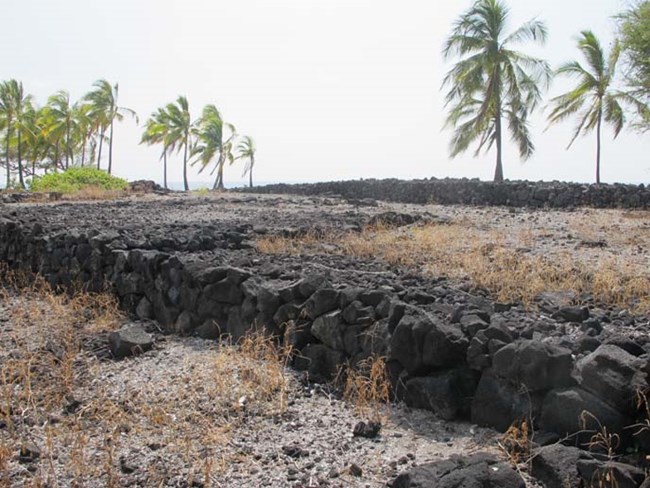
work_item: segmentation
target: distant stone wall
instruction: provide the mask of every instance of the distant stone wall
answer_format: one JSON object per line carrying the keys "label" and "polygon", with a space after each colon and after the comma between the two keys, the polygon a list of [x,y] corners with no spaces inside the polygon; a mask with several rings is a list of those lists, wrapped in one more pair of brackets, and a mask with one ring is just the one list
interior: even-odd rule
{"label": "distant stone wall", "polygon": [[501,183],[485,182],[474,179],[439,179],[432,178],[420,180],[375,179],[329,182],[309,184],[277,184],[244,190],[260,193],[276,193],[306,195],[339,195],[348,199],[372,199],[404,203],[423,204],[429,203],[544,208],[561,208],[582,207],[605,208],[650,208],[650,187],[645,185],[604,184],[598,185],[557,182],[508,181]]}

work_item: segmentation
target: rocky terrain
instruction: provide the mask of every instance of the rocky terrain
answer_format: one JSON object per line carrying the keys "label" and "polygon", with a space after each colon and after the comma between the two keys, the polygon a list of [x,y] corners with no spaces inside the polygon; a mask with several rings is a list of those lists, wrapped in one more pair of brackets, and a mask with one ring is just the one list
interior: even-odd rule
{"label": "rocky terrain", "polygon": [[[52,287],[80,286],[91,293],[107,289],[136,323],[104,336],[109,357],[144,353],[119,363],[100,362],[102,388],[108,391],[126,383],[159,385],[182,403],[182,394],[174,389],[189,376],[203,377],[202,367],[220,355],[219,340],[240,343],[254,331],[275,338],[292,369],[287,374],[287,405],[281,414],[264,412],[240,422],[230,443],[245,451],[243,464],[227,458],[218,476],[188,476],[195,465],[186,460],[161,479],[169,486],[186,486],[188,481],[217,486],[506,486],[639,486],[644,480],[649,443],[647,406],[650,292],[649,260],[650,214],[641,210],[533,210],[387,203],[330,196],[297,197],[272,195],[220,194],[208,196],[147,196],[108,202],[40,204],[23,203],[0,206],[0,259],[14,268],[39,273]],[[367,388],[345,403],[328,381],[372,375],[368,365],[381,358],[392,397],[403,405],[383,410],[380,437],[352,436],[356,423],[371,419],[349,408],[371,394]],[[138,452],[130,473],[116,473],[115,485],[147,486],[152,454]],[[135,442],[121,442],[126,460]]]}

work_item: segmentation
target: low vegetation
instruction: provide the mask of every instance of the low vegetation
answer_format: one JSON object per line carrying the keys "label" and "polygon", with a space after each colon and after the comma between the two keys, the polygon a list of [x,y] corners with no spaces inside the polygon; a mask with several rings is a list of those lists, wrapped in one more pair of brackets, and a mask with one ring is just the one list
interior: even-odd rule
{"label": "low vegetation", "polygon": [[69,194],[93,190],[98,191],[125,191],[129,186],[126,180],[110,175],[104,171],[89,167],[80,167],[78,168],[71,168],[63,172],[51,173],[45,175],[41,177],[35,178],[31,185],[31,190],[35,192],[55,192],[65,194]]}

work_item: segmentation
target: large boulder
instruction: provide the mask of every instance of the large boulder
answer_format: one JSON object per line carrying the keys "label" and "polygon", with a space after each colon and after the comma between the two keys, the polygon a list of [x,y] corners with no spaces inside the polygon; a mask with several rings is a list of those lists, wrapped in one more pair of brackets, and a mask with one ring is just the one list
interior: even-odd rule
{"label": "large boulder", "polygon": [[402,364],[411,375],[415,376],[424,369],[439,368],[447,368],[463,363],[465,359],[468,345],[468,340],[458,328],[444,324],[434,317],[424,313],[411,310],[409,314],[403,317],[393,332],[391,340],[391,358]]}
{"label": "large boulder", "polygon": [[600,461],[596,459],[582,459],[577,462],[577,469],[585,486],[589,487],[608,488],[636,488],[644,482],[645,478],[645,474],[642,469],[626,464],[613,461]]}
{"label": "large boulder", "polygon": [[445,420],[452,420],[460,416],[466,416],[469,412],[469,406],[477,384],[477,373],[467,368],[462,368],[436,373],[429,376],[412,378],[406,382],[406,401],[409,406],[429,410]]}
{"label": "large boulder", "polygon": [[227,277],[215,283],[209,284],[204,288],[203,295],[206,299],[219,303],[237,305],[242,303],[244,296],[237,282],[231,278]]}
{"label": "large boulder", "polygon": [[610,434],[622,434],[625,427],[630,425],[630,419],[596,396],[578,387],[554,390],[548,393],[544,400],[541,417],[540,426],[543,430],[556,433],[562,436],[569,435],[576,435],[578,443],[588,443],[593,434],[599,432],[605,426]]}
{"label": "large boulder", "polygon": [[342,364],[345,362],[345,356],[342,352],[333,350],[322,344],[309,344],[301,351],[300,355],[296,356],[294,361],[294,365],[298,370],[307,371],[312,379],[317,380],[330,380],[336,377]]}
{"label": "large boulder", "polygon": [[479,453],[467,457],[453,456],[450,459],[421,465],[413,468],[401,474],[388,485],[392,488],[525,488],[525,483],[521,476],[508,464],[487,453]]}
{"label": "large boulder", "polygon": [[324,344],[332,349],[340,351],[345,351],[345,342],[344,338],[346,327],[346,325],[343,320],[340,311],[336,311],[321,316],[316,319],[313,324],[311,330],[312,335],[318,339]]}
{"label": "large boulder", "polygon": [[478,425],[492,427],[504,433],[513,423],[526,419],[530,421],[539,417],[543,398],[540,394],[528,391],[524,388],[518,387],[503,379],[498,377],[492,372],[488,370],[482,374],[471,404],[471,421]]}
{"label": "large boulder", "polygon": [[329,312],[338,308],[339,304],[339,292],[331,288],[323,288],[315,291],[305,304],[305,311],[309,317],[313,319],[325,313]]}
{"label": "large boulder", "polygon": [[265,323],[273,320],[274,315],[280,306],[281,302],[278,290],[271,286],[261,286],[258,291],[257,296],[257,308],[260,314],[263,318]]}
{"label": "large boulder", "polygon": [[561,444],[553,444],[551,445],[542,447],[533,452],[531,474],[537,480],[543,482],[546,488],[580,488],[581,482],[577,467],[577,462],[586,453],[575,447],[565,446]]}
{"label": "large boulder", "polygon": [[643,369],[645,362],[615,345],[602,345],[595,351],[578,362],[576,370],[579,378],[580,386],[594,394],[617,409],[624,412],[632,412],[634,405],[635,396],[638,391],[645,391],[648,387]]}
{"label": "large boulder", "polygon": [[325,288],[329,287],[329,283],[327,279],[324,275],[317,274],[308,276],[300,280],[297,284],[297,290],[299,294],[302,298],[308,298],[319,289]]}
{"label": "large boulder", "polygon": [[149,350],[153,347],[153,338],[144,328],[141,324],[136,324],[127,326],[117,331],[112,332],[109,336],[109,347],[114,357],[119,358],[123,358],[133,355],[140,354]]}
{"label": "large boulder", "polygon": [[492,363],[495,374],[507,379],[517,385],[522,385],[531,391],[536,391],[548,389],[566,387],[575,383],[571,376],[573,365],[572,352],[568,349],[532,340],[521,340],[499,349],[494,355]]}

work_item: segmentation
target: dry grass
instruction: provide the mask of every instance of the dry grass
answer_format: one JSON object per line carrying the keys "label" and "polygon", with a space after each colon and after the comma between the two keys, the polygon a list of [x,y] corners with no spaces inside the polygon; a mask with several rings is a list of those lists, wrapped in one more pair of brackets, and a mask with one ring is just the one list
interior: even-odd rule
{"label": "dry grass", "polygon": [[381,409],[390,403],[392,390],[385,362],[385,358],[373,355],[352,367],[347,367],[339,372],[339,378],[344,377],[343,394],[345,399],[352,404],[360,416],[376,421],[381,421]]}
{"label": "dry grass", "polygon": [[523,420],[520,422],[516,422],[511,425],[498,442],[499,447],[505,452],[509,460],[513,466],[517,467],[521,464],[529,464],[531,460],[532,442],[533,431],[530,426],[527,420]]}
{"label": "dry grass", "polygon": [[[103,294],[76,293],[71,296],[53,293],[41,279],[29,281],[5,271],[0,292],[0,314],[9,320],[0,323],[0,422],[6,426],[0,429],[0,486],[121,486],[124,480],[123,459],[132,453],[133,445],[159,445],[139,468],[140,486],[165,486],[171,481],[189,486],[194,482],[217,487],[219,476],[250,456],[230,446],[231,439],[238,426],[257,416],[273,416],[283,413],[287,407],[288,388],[285,367],[290,351],[282,350],[269,338],[261,334],[252,334],[237,344],[212,344],[197,341],[196,346],[166,358],[165,367],[151,368],[152,357],[118,362],[102,360],[89,349],[94,340],[125,322],[113,297]],[[31,441],[42,450],[38,463],[18,463],[19,447]]]}
{"label": "dry grass", "polygon": [[[587,411],[583,411],[580,416],[580,422],[583,430],[587,431],[587,425],[595,423],[597,428],[590,438],[587,448],[591,451],[597,452],[606,456],[608,460],[614,461],[618,450],[621,444],[620,436],[616,433],[611,433],[606,426],[604,426],[596,416]],[[614,470],[611,466],[607,466],[603,469],[599,469],[595,471],[590,482],[589,488],[617,488],[619,484],[616,478]]]}
{"label": "dry grass", "polygon": [[[360,233],[348,233],[321,237],[311,236],[288,238],[273,236],[264,237],[257,242],[258,249],[264,253],[299,255],[311,252],[320,252],[354,256],[361,259],[379,259],[391,266],[420,270],[431,276],[445,276],[455,280],[468,280],[476,286],[487,290],[497,299],[504,302],[521,301],[529,306],[538,294],[545,291],[570,291],[592,294],[598,301],[640,311],[650,311],[650,274],[647,266],[640,268],[638,263],[647,258],[636,261],[611,253],[593,258],[593,252],[581,254],[559,247],[555,249],[535,249],[535,244],[541,240],[553,240],[554,236],[528,228],[509,234],[467,223],[455,223],[448,225],[430,225],[396,229],[368,228]],[[646,229],[639,229],[632,240],[637,241]],[[599,235],[593,232],[592,240]]]}
{"label": "dry grass", "polygon": [[126,197],[131,193],[126,190],[107,190],[100,187],[92,186],[87,186],[73,193],[61,195],[60,200],[69,201],[86,201],[109,200],[114,200]]}
{"label": "dry grass", "polygon": [[76,202],[91,201],[116,200],[128,197],[134,195],[141,196],[145,193],[140,193],[129,190],[108,190],[95,186],[86,186],[72,193],[65,193],[53,191],[44,191],[40,192],[32,191],[27,194],[27,201],[36,202],[42,202],[47,201],[54,202],[65,201]]}
{"label": "dry grass", "polygon": [[278,414],[284,412],[287,406],[287,379],[285,375],[286,368],[291,357],[291,348],[280,348],[277,344],[275,339],[261,332],[247,334],[238,344],[228,346],[221,349],[221,353],[215,357],[213,369],[221,373],[214,379],[214,389],[210,396],[221,402],[223,407],[238,411],[245,409],[267,414]]}

